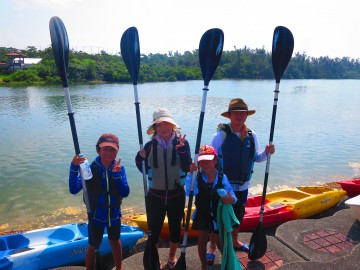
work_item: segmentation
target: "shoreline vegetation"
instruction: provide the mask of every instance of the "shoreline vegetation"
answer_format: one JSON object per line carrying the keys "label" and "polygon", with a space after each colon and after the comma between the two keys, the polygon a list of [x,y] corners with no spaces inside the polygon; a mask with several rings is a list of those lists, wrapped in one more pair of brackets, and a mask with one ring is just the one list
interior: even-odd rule
{"label": "shoreline vegetation", "polygon": [[[87,218],[85,206],[83,205],[77,207],[66,207],[58,209],[54,211],[50,214],[46,216],[44,215],[41,216],[32,220],[26,219],[22,223],[16,224],[7,224],[9,223],[0,224],[0,236],[9,234],[18,233],[39,229],[52,227],[67,224],[81,222],[87,222]],[[124,208],[122,211],[122,224],[136,226],[138,225],[130,220],[133,215],[141,214],[145,213],[145,210],[137,212],[132,212],[130,207],[129,209]],[[322,184],[322,185],[333,188],[341,189],[341,186],[335,182],[330,182]]]}
{"label": "shoreline vegetation", "polygon": [[[0,86],[6,86],[15,87],[20,86],[61,84],[61,80],[57,71],[51,46],[43,50],[38,50],[33,46],[28,46],[26,50],[19,50],[12,48],[0,47],[0,62],[4,64],[0,66]],[[127,83],[132,82],[120,54],[112,55],[102,51],[96,54],[89,54],[82,51],[71,50],[69,57],[68,79],[71,84]],[[169,82],[193,80],[202,80],[198,57],[198,49],[182,53],[170,51],[166,54],[154,53],[156,54],[141,55],[141,64],[139,78],[139,83],[152,82]],[[348,57],[336,58],[322,57],[316,58],[307,56],[305,52],[301,53],[297,52],[293,56],[282,79],[360,79],[360,59],[352,59]],[[234,47],[233,51],[224,51],[217,70],[214,76],[213,80],[230,79],[273,79],[273,72],[271,62],[271,53],[262,48],[251,49],[245,46],[241,50]],[[39,63],[25,69],[14,70],[6,64],[11,60],[5,54],[13,51],[17,51],[31,58],[42,58]]]}

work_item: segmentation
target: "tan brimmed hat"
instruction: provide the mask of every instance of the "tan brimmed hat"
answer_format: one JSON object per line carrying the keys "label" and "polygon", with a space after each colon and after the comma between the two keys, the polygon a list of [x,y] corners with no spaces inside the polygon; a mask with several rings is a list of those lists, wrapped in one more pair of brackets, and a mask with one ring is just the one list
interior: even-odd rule
{"label": "tan brimmed hat", "polygon": [[151,135],[152,134],[155,132],[153,125],[162,122],[166,122],[171,123],[174,127],[174,129],[180,129],[180,126],[173,120],[170,111],[165,108],[159,108],[155,110],[153,114],[153,121],[150,125],[147,130],[147,134]]}
{"label": "tan brimmed hat", "polygon": [[244,100],[239,98],[235,98],[231,100],[229,104],[228,109],[227,111],[222,113],[221,115],[228,118],[231,111],[246,111],[247,113],[247,115],[251,115],[255,113],[255,110],[248,110],[248,106]]}

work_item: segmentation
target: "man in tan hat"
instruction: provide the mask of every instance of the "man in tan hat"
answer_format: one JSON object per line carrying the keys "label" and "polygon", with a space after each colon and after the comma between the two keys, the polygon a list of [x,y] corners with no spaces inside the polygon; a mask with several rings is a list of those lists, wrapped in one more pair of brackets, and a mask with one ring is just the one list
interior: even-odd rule
{"label": "man in tan hat", "polygon": [[[214,136],[211,144],[218,152],[220,159],[220,165],[224,173],[228,178],[238,200],[233,206],[236,216],[241,223],[245,213],[245,209],[251,177],[253,172],[254,162],[262,162],[266,160],[268,154],[272,154],[276,151],[274,145],[267,145],[264,151],[259,151],[259,144],[255,132],[247,128],[245,124],[247,117],[254,114],[256,110],[249,110],[248,106],[244,100],[239,98],[234,98],[229,102],[228,110],[220,115],[230,119],[230,124],[220,124]],[[234,249],[246,252],[249,250],[248,245],[243,243],[238,240],[238,228],[234,228],[232,233]]]}

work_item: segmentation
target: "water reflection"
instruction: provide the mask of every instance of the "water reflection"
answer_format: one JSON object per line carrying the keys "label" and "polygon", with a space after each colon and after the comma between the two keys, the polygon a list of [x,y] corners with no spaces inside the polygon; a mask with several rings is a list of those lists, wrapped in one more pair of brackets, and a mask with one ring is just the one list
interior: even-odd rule
{"label": "water reflection", "polygon": [[[0,174],[0,232],[4,228],[10,229],[19,224],[46,224],[84,218],[78,211],[68,209],[81,209],[81,213],[85,214],[81,194],[74,196],[68,193],[68,167],[74,152],[63,89],[60,85],[50,87],[0,88],[0,163],[2,167]],[[277,151],[271,162],[269,182],[269,190],[281,189],[285,186],[308,185],[352,177],[359,174],[360,147],[357,143],[360,109],[358,105],[360,94],[358,81],[285,80],[281,82],[274,140]],[[90,86],[70,86],[70,93],[81,150],[92,160],[96,157],[95,144],[100,134],[106,132],[118,133],[120,140],[120,156],[126,168],[132,195],[123,202],[123,208],[126,213],[143,211],[143,193],[141,173],[135,168],[134,157],[139,149],[133,92],[133,85],[92,85]],[[248,126],[257,133],[261,147],[268,143],[275,82],[270,80],[260,81],[230,81],[213,81],[209,87],[203,130],[202,144],[210,142],[218,124],[227,121],[219,115],[225,111],[231,98],[238,97],[244,98],[252,109],[256,109],[256,114],[247,119]],[[154,108],[167,106],[189,140],[192,154],[194,150],[203,91],[203,81],[192,81],[188,82],[139,84],[138,85],[144,141],[149,141],[149,136],[144,133],[151,121]],[[251,191],[252,195],[261,193],[265,168],[264,164],[256,164]]]}

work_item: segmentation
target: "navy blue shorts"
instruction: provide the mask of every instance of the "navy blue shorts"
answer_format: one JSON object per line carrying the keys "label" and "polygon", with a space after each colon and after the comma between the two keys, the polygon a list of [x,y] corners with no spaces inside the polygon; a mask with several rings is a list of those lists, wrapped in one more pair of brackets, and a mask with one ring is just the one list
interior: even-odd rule
{"label": "navy blue shorts", "polygon": [[121,225],[122,224],[115,225],[110,227],[102,227],[94,225],[92,222],[89,222],[88,230],[89,240],[89,244],[93,246],[96,249],[100,247],[105,229],[106,228],[107,230],[108,235],[108,239],[111,240],[115,241],[120,239]]}
{"label": "navy blue shorts", "polygon": [[240,223],[241,223],[245,214],[245,207],[248,195],[248,189],[247,189],[243,191],[236,191],[234,192],[236,197],[237,197],[237,201],[236,204],[233,204],[233,209],[236,216]]}
{"label": "navy blue shorts", "polygon": [[204,230],[209,232],[218,233],[218,231],[214,226],[214,221],[216,224],[216,220],[213,220],[213,219],[209,213],[205,214],[200,213],[197,209],[193,220],[192,227],[193,230]]}

